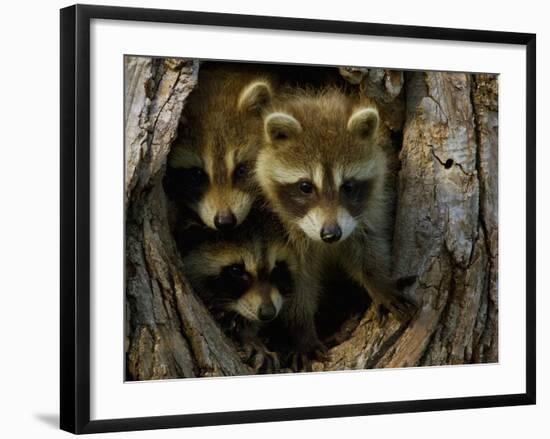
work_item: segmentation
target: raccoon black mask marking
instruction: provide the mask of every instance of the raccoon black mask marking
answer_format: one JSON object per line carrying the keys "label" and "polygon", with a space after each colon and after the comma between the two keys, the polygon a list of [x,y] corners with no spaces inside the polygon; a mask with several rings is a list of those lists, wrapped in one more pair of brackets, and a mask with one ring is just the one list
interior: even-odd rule
{"label": "raccoon black mask marking", "polygon": [[[292,279],[290,273],[287,249],[280,236],[274,235],[275,230],[250,218],[238,230],[223,235],[202,227],[201,231],[191,228],[184,232],[196,241],[194,245],[180,236],[179,240],[185,254],[183,259],[186,273],[193,287],[211,310],[221,310],[234,312],[251,321],[261,322],[273,320],[279,313],[285,298],[292,293]],[[201,232],[202,238],[197,239]]]}
{"label": "raccoon black mask marking", "polygon": [[182,120],[178,136],[170,153],[165,184],[171,196],[196,213],[203,223],[210,228],[226,232],[241,224],[246,218],[259,193],[254,176],[255,161],[261,143],[263,111],[270,106],[272,93],[271,89],[272,77],[252,68],[244,67],[229,69],[204,66],[199,73],[199,87],[191,93]]}

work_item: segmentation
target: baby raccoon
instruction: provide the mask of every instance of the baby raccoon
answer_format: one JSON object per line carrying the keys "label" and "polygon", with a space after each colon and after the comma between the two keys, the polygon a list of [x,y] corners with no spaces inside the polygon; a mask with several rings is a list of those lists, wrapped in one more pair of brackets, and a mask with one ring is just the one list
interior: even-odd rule
{"label": "baby raccoon", "polygon": [[292,261],[275,223],[265,219],[259,220],[252,213],[238,230],[232,233],[220,234],[201,225],[187,227],[177,238],[182,253],[185,273],[195,291],[229,334],[241,344],[245,357],[258,372],[273,372],[280,368],[277,355],[267,349],[258,334],[259,330],[278,316],[285,300],[292,292],[292,282],[289,269]]}
{"label": "baby raccoon", "polygon": [[200,70],[198,88],[192,92],[182,118],[179,135],[169,156],[165,187],[169,186],[171,195],[196,214],[208,227],[222,231],[230,230],[243,222],[257,197],[258,189],[252,176],[261,139],[263,110],[270,105],[272,93],[270,76],[250,67],[226,66],[206,63]]}
{"label": "baby raccoon", "polygon": [[299,269],[297,273],[294,294],[285,309],[285,320],[297,339],[294,368],[308,367],[310,357],[323,356],[324,348],[317,336],[314,320],[320,289],[321,274],[327,266],[338,266],[367,291],[375,303],[384,307],[401,320],[408,319],[414,308],[401,294],[391,276],[391,230],[390,199],[386,188],[387,158],[377,143],[378,112],[371,104],[355,100],[336,89],[329,88],[318,92],[299,91],[282,98],[264,118],[264,144],[257,161],[256,172],[257,178],[272,209],[281,219],[289,236],[289,241],[297,256]]}

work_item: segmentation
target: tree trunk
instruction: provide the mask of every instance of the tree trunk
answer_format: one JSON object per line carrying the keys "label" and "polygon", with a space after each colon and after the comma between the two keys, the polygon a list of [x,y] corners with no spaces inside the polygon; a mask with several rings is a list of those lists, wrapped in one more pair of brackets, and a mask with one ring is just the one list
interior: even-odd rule
{"label": "tree trunk", "polygon": [[249,373],[249,368],[242,363],[231,341],[226,338],[208,312],[194,294],[182,274],[181,264],[169,226],[169,206],[161,183],[170,146],[176,135],[180,116],[187,97],[197,83],[198,63],[175,60],[158,60],[132,57],[126,61],[126,125],[125,129],[126,155],[126,248],[127,350],[128,379],[138,380],[218,375],[236,375]]}
{"label": "tree trunk", "polygon": [[[394,242],[395,275],[417,274],[418,280],[406,293],[420,305],[418,313],[409,324],[401,324],[390,316],[381,320],[372,306],[358,321],[351,320],[341,328],[340,343],[332,348],[329,360],[314,365],[314,370],[330,370],[474,363],[498,361],[497,305],[497,169],[498,91],[496,75],[426,72],[401,72],[378,69],[340,69],[344,78],[357,85],[357,91],[376,99],[383,122],[381,139],[395,154],[396,212]],[[241,361],[236,346],[226,337],[192,290],[182,274],[181,263],[169,226],[170,206],[161,185],[167,158],[187,97],[198,82],[198,62],[129,57],[126,61],[126,114],[125,139],[126,161],[125,190],[126,217],[127,379],[135,380],[245,374],[252,373],[251,368]]]}

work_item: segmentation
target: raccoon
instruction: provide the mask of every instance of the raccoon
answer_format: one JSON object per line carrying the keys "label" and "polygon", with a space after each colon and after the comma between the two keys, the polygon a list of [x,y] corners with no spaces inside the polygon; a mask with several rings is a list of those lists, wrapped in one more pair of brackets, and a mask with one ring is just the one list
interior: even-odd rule
{"label": "raccoon", "polygon": [[276,319],[285,301],[293,292],[290,267],[294,265],[292,257],[281,238],[282,233],[274,218],[268,218],[263,214],[252,214],[236,231],[224,234],[220,234],[199,224],[188,226],[178,234],[177,239],[183,259],[185,273],[193,288],[229,335],[233,337],[241,346],[244,359],[249,361],[257,372],[273,372],[278,370],[280,365],[277,354],[268,350],[260,338],[259,332],[266,324]]}
{"label": "raccoon", "polygon": [[273,77],[245,66],[206,64],[200,71],[198,88],[192,92],[183,115],[178,136],[168,158],[168,166],[164,183],[170,196],[200,218],[202,222],[210,228],[225,232],[234,228],[244,221],[257,197],[258,189],[252,176],[261,139],[262,113],[271,103]]}
{"label": "raccoon", "polygon": [[281,98],[264,118],[264,144],[257,159],[256,176],[270,207],[281,219],[289,236],[289,243],[296,255],[299,267],[296,277],[295,291],[285,310],[285,321],[296,337],[293,368],[307,368],[311,358],[324,356],[325,348],[319,340],[314,323],[314,318],[321,289],[320,278],[327,266],[338,266],[368,292],[374,302],[388,310],[400,320],[408,320],[415,306],[403,298],[391,276],[391,199],[386,186],[387,157],[377,142],[379,119],[378,111],[370,101],[355,99],[334,88],[327,88],[319,91],[302,90]]}

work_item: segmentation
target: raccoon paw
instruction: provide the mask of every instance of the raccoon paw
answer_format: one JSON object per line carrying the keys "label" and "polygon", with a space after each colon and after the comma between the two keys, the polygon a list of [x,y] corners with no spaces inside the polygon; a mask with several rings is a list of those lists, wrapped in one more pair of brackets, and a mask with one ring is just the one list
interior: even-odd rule
{"label": "raccoon paw", "polygon": [[412,319],[418,308],[414,302],[403,294],[395,292],[395,293],[385,298],[381,303],[377,303],[377,313],[378,319],[383,323],[385,319],[388,311],[398,320],[402,323],[406,323]]}
{"label": "raccoon paw", "polygon": [[252,365],[255,371],[259,374],[270,374],[278,372],[280,368],[280,362],[278,354],[271,351],[265,350],[255,354],[252,359]]}
{"label": "raccoon paw", "polygon": [[215,318],[222,329],[225,332],[229,335],[232,335],[240,330],[240,325],[238,320],[235,315],[222,310],[223,311],[217,311],[213,313]]}
{"label": "raccoon paw", "polygon": [[245,361],[253,368],[256,373],[260,374],[275,373],[280,369],[280,361],[277,353],[270,351],[260,342],[254,342],[245,346],[244,353]]}
{"label": "raccoon paw", "polygon": [[290,369],[295,372],[312,372],[312,365],[314,361],[325,361],[328,357],[328,351],[325,345],[321,341],[317,341],[308,346],[290,353],[288,361]]}

